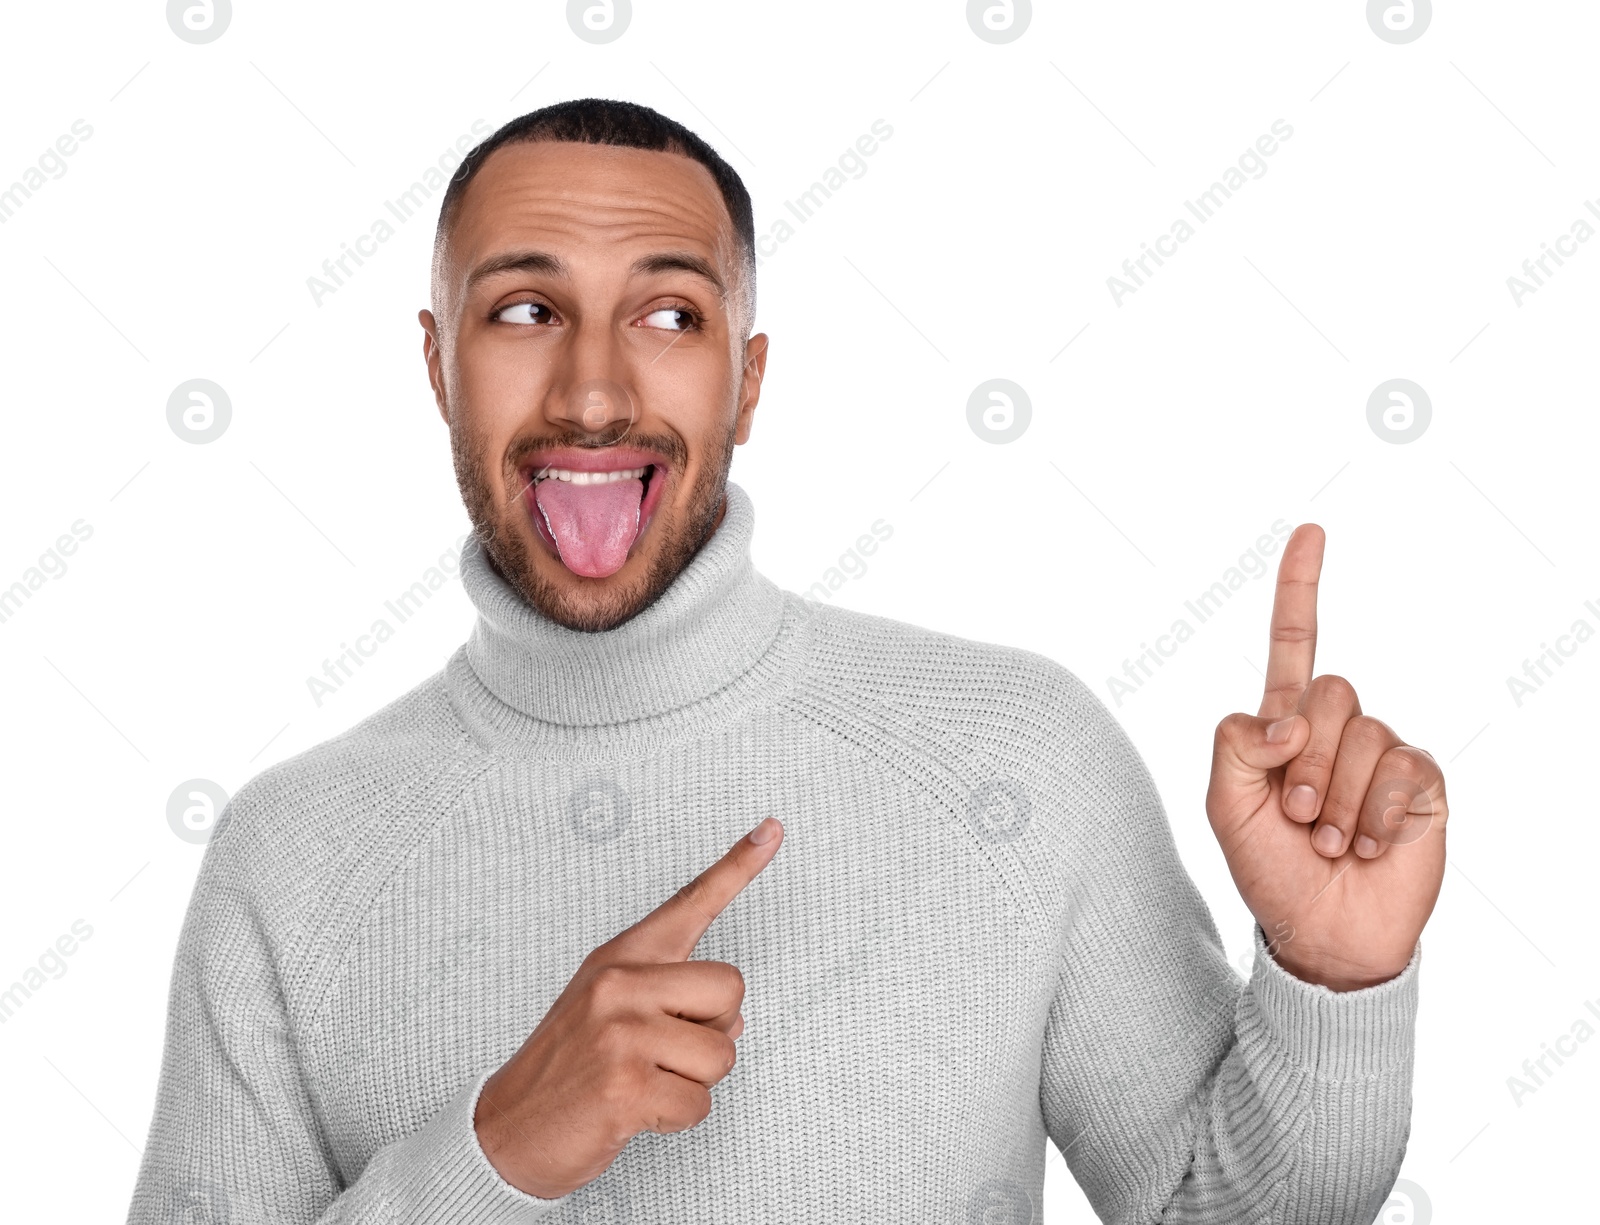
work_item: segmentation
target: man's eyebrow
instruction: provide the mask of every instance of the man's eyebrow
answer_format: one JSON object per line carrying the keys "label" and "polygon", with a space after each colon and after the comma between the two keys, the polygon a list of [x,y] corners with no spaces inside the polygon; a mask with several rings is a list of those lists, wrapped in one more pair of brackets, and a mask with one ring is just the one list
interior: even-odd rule
{"label": "man's eyebrow", "polygon": [[[482,280],[508,272],[534,273],[564,279],[570,277],[570,268],[561,257],[547,252],[530,250],[504,253],[487,259],[472,270],[467,277],[466,286],[469,290]],[[712,286],[720,297],[727,297],[726,285],[711,263],[695,253],[686,251],[669,251],[649,254],[636,260],[629,271],[634,275],[647,275],[675,271],[687,272],[704,280]]]}
{"label": "man's eyebrow", "polygon": [[507,272],[536,273],[562,279],[570,277],[570,268],[560,257],[546,252],[530,250],[504,253],[486,260],[474,268],[467,277],[466,286],[469,290],[479,282],[487,278]]}
{"label": "man's eyebrow", "polygon": [[632,274],[641,275],[675,271],[687,272],[708,282],[720,296],[726,296],[726,286],[711,263],[699,255],[686,251],[674,251],[649,254],[636,260],[631,269]]}

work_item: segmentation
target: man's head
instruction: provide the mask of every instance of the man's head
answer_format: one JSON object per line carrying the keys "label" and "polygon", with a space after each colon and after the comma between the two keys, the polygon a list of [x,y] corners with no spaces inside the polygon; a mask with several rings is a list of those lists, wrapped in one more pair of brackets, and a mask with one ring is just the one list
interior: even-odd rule
{"label": "man's head", "polygon": [[748,439],[765,365],[767,336],[750,334],[755,306],[754,228],[749,196],[734,170],[695,134],[647,107],[589,98],[548,107],[509,122],[468,154],[444,195],[435,240],[430,310],[420,312],[430,382],[450,435],[456,473],[470,518],[496,569],[532,605],[564,626],[589,631],[612,628],[652,604],[720,522],[732,447]]}

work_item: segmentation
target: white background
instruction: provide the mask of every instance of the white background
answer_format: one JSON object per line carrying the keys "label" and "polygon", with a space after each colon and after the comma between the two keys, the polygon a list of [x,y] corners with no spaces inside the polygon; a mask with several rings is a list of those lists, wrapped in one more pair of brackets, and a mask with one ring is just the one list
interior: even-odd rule
{"label": "white background", "polygon": [[[1403,1176],[1428,1198],[1390,1207],[1390,1222],[1555,1220],[1590,1200],[1573,1184],[1593,1156],[1600,1041],[1587,1042],[1519,1105],[1506,1082],[1600,1002],[1595,944],[1593,698],[1600,642],[1588,642],[1519,706],[1506,680],[1580,618],[1600,629],[1594,519],[1596,241],[1517,303],[1506,282],[1598,198],[1594,5],[1450,3],[1406,46],[1377,38],[1360,2],[1043,6],[1013,43],[980,40],[959,3],[637,4],[625,35],[605,46],[579,40],[559,3],[239,3],[216,42],[182,42],[148,2],[11,6],[5,19],[0,185],[19,177],[79,119],[94,132],[0,227],[7,399],[0,588],[20,579],[77,519],[94,533],[0,629],[8,804],[0,910],[0,986],[23,974],[78,919],[94,933],[0,1028],[8,1208],[18,1217],[123,1218],[154,1099],[172,954],[202,850],[168,828],[167,798],[185,779],[210,778],[230,793],[263,768],[344,729],[436,670],[470,629],[471,607],[453,582],[320,707],[306,682],[467,530],[419,345],[435,199],[319,306],[306,283],[461,135],[557,100],[594,94],[647,102],[703,133],[746,179],[762,233],[879,118],[894,131],[855,177],[762,262],[758,327],[774,339],[754,436],[733,467],[758,508],[757,565],[786,588],[806,590],[880,517],[894,535],[834,599],[851,607],[1050,654],[1114,701],[1106,683],[1281,518],[1327,528],[1318,667],[1352,679],[1366,708],[1444,762],[1452,800],[1451,866],[1425,940],[1415,1111]],[[1259,700],[1271,577],[1251,581],[1116,710],[1158,778],[1183,855],[1236,956],[1251,932],[1202,809],[1214,724]],[[1105,283],[1280,118],[1294,135],[1138,292],[1117,303]],[[1034,415],[1021,439],[995,446],[968,428],[967,395],[996,376],[1026,388]],[[193,377],[221,384],[234,414],[219,440],[194,446],[168,428],[168,393]],[[1368,427],[1368,393],[1392,377],[1424,386],[1434,413],[1424,436],[1396,446]],[[1044,1222],[1093,1220],[1063,1163],[1052,1154]]]}

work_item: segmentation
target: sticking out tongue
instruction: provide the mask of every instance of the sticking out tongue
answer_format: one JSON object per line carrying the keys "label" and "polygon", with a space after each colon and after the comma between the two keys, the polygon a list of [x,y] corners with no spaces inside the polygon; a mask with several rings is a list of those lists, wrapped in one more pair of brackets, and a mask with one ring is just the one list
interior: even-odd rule
{"label": "sticking out tongue", "polygon": [[540,480],[534,489],[534,499],[555,542],[562,562],[573,572],[584,577],[606,577],[621,569],[639,532],[640,506],[644,490],[643,481],[637,478],[600,484],[579,484],[554,478]]}

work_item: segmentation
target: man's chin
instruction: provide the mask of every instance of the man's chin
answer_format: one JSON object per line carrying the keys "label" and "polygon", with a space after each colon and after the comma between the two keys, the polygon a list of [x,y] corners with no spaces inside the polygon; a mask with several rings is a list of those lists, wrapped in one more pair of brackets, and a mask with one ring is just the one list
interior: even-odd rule
{"label": "man's chin", "polygon": [[515,561],[489,553],[497,571],[530,604],[545,617],[569,629],[589,633],[602,632],[623,625],[651,605],[672,581],[669,574],[665,583],[653,582],[652,549],[631,555],[615,573],[601,577],[579,575],[570,570],[542,540],[528,542],[518,541],[520,557]]}

